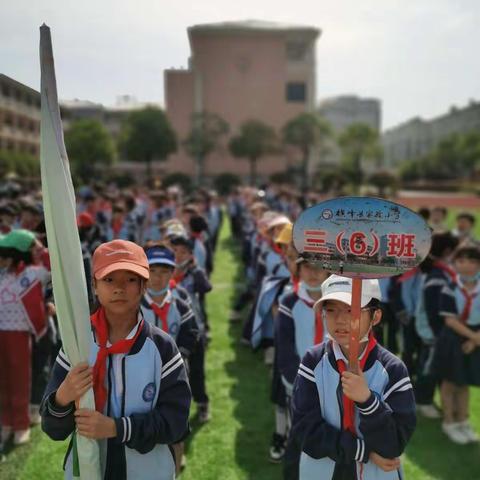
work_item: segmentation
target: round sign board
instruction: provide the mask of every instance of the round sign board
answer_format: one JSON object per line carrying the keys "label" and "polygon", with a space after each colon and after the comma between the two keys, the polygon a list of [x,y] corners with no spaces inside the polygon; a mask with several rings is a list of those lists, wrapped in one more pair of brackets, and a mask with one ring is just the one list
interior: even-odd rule
{"label": "round sign board", "polygon": [[344,197],[325,201],[302,212],[294,225],[293,232],[293,240],[296,250],[310,263],[320,264],[324,269],[350,278],[380,278],[401,274],[415,267],[423,261],[430,251],[431,239],[431,231],[424,219],[408,208],[386,200],[367,197]]}

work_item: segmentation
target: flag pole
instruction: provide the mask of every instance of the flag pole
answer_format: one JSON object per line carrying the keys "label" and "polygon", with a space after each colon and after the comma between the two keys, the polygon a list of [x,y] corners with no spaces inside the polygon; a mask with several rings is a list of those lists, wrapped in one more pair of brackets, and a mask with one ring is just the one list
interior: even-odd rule
{"label": "flag pole", "polygon": [[[76,207],[74,191],[67,154],[64,143],[57,91],[50,28],[44,24],[40,28],[41,103],[41,151],[40,158],[42,189],[46,230],[51,264],[52,280],[55,301],[63,348],[72,365],[88,360],[90,352],[91,337],[89,309],[81,248],[76,220]],[[85,480],[101,480],[101,473],[98,442],[75,434],[73,441],[78,447],[78,463],[74,455],[73,464],[79,464],[79,472],[73,472],[73,476]],[[93,392],[91,388],[80,400],[81,408],[95,409]]]}
{"label": "flag pole", "polygon": [[361,305],[362,283],[362,278],[353,278],[352,281],[351,325],[350,329],[349,352],[349,371],[359,374],[359,363],[358,359],[359,355],[359,337],[360,327]]}

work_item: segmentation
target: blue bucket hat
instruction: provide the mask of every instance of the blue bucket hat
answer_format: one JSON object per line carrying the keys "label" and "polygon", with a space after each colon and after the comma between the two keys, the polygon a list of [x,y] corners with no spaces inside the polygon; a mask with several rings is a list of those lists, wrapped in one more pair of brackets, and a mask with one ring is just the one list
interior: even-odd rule
{"label": "blue bucket hat", "polygon": [[167,265],[172,267],[176,267],[175,256],[173,251],[166,247],[160,246],[155,246],[146,250],[146,253],[149,265]]}

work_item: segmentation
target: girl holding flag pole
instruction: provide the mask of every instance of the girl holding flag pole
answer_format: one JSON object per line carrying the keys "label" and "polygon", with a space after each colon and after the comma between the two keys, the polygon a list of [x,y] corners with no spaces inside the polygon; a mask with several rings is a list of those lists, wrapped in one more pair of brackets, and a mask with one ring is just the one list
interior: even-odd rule
{"label": "girl holding flag pole", "polygon": [[[57,357],[42,406],[42,428],[53,440],[63,440],[72,434],[75,448],[75,433],[100,441],[102,479],[154,479],[171,480],[175,478],[175,459],[170,445],[182,439],[188,430],[188,419],[191,396],[183,359],[171,337],[143,319],[140,310],[140,302],[149,278],[149,267],[146,255],[141,247],[129,241],[115,240],[98,247],[93,256],[94,287],[100,306],[91,317],[92,330],[90,362],[71,365],[63,350]],[[78,464],[72,442],[65,459],[65,478],[78,477]],[[79,400],[93,385],[96,410],[76,408]]]}
{"label": "girl holding flag pole", "polygon": [[414,430],[416,424],[414,395],[406,367],[399,359],[377,343],[372,333],[372,327],[380,322],[383,313],[379,307],[381,296],[378,280],[362,280],[360,328],[359,370],[358,375],[348,371],[351,321],[352,289],[352,279],[333,275],[322,284],[322,296],[315,306],[318,311],[323,311],[330,340],[311,348],[304,356],[300,365],[293,390],[291,436],[302,450],[299,472],[290,476],[290,480],[338,479],[347,480],[397,480],[403,478],[399,458]]}

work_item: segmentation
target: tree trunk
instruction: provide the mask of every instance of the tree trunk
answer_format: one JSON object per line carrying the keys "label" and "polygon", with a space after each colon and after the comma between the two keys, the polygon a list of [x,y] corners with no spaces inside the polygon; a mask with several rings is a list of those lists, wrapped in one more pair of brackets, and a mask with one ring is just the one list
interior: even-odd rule
{"label": "tree trunk", "polygon": [[195,168],[195,186],[197,187],[201,187],[203,183],[204,171],[204,158],[200,155],[196,157]]}
{"label": "tree trunk", "polygon": [[250,186],[255,186],[256,184],[257,173],[256,169],[256,165],[257,159],[255,158],[250,158]]}
{"label": "tree trunk", "polygon": [[146,163],[146,181],[145,183],[150,187],[151,187],[153,182],[152,173],[152,158],[150,157],[146,157],[145,161]]}
{"label": "tree trunk", "polygon": [[307,193],[309,185],[308,173],[309,157],[309,149],[305,149],[303,150],[302,171],[302,192],[304,195]]}

